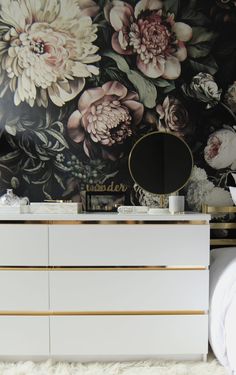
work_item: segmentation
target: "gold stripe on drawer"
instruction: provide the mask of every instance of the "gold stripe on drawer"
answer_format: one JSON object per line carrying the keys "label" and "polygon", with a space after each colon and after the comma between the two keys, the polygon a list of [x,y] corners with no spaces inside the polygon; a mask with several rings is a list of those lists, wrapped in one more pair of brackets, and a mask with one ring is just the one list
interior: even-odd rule
{"label": "gold stripe on drawer", "polygon": [[134,267],[126,266],[112,266],[114,267],[109,266],[105,267],[97,266],[92,267],[90,266],[77,267],[71,266],[55,266],[35,267],[27,266],[29,267],[21,266],[10,267],[6,266],[0,267],[0,271],[139,271],[139,270],[143,271],[156,270],[161,271],[184,270],[188,271],[189,270],[205,270],[209,267],[193,266],[132,266]]}
{"label": "gold stripe on drawer", "polygon": [[184,310],[168,311],[170,310],[162,311],[140,311],[134,310],[136,311],[0,311],[0,316],[11,316],[15,315],[20,316],[78,316],[111,315],[205,315],[209,313],[207,311],[199,310]]}
{"label": "gold stripe on drawer", "polygon": [[236,239],[211,239],[210,241],[210,245],[236,245]]}
{"label": "gold stripe on drawer", "polygon": [[228,222],[230,223],[211,223],[210,226],[211,229],[236,229],[236,223]]}
{"label": "gold stripe on drawer", "polygon": [[29,224],[60,225],[85,225],[83,224],[90,225],[96,225],[100,224],[105,225],[131,225],[135,224],[140,225],[146,224],[144,225],[170,225],[174,224],[183,225],[209,225],[209,221],[205,220],[172,220],[164,221],[152,219],[147,221],[143,220],[108,220],[110,221],[104,220],[94,221],[82,220],[84,221],[78,220],[25,220],[17,221],[11,220],[1,221],[1,224],[12,224],[16,225]]}

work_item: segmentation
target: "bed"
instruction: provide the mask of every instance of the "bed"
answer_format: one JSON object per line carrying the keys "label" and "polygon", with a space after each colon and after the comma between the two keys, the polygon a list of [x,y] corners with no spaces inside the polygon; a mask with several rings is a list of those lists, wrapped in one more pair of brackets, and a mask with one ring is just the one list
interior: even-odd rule
{"label": "bed", "polygon": [[[236,238],[211,238],[211,247],[220,246],[211,250],[210,268],[209,323],[209,342],[216,357],[222,365],[228,369],[229,373],[236,374]],[[236,213],[236,207],[208,207],[203,211],[210,213],[220,212],[229,213]],[[211,223],[211,229],[236,229],[236,222],[220,223]]]}

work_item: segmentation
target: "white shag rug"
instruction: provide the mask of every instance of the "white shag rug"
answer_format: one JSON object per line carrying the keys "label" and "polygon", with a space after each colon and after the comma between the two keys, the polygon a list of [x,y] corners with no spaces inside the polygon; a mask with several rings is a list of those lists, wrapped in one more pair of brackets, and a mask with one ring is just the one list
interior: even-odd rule
{"label": "white shag rug", "polygon": [[50,360],[40,363],[35,363],[30,361],[13,363],[0,362],[0,375],[228,375],[226,370],[211,355],[207,362],[171,362],[153,361],[125,362],[103,363],[74,363],[60,362],[54,363]]}

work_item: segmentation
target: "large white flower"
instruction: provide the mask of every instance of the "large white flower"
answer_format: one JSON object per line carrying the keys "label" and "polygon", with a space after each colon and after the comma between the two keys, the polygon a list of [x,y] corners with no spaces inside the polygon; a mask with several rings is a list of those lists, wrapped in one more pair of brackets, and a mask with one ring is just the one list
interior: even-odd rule
{"label": "large white flower", "polygon": [[45,107],[48,105],[48,97],[56,106],[61,106],[76,96],[83,88],[85,84],[85,78],[99,73],[98,68],[91,64],[101,59],[97,54],[98,48],[93,43],[96,39],[97,26],[93,24],[91,17],[96,14],[97,6],[92,0],[88,0],[88,4],[86,8],[84,0],[0,0],[0,96],[2,97],[8,88],[14,93],[14,104],[18,105],[25,100],[31,107],[36,103]]}
{"label": "large white flower", "polygon": [[206,197],[208,196],[209,192],[211,192],[214,187],[214,184],[210,181],[206,179],[207,180],[202,180],[191,182],[187,187],[187,191],[186,198],[189,208],[194,211],[199,211],[200,213],[202,206],[202,204],[206,203]]}
{"label": "large white flower", "polygon": [[[211,206],[232,206],[233,204],[232,200],[228,191],[222,188],[214,186],[213,182],[208,180],[207,175],[204,169],[194,166],[193,171],[188,184],[186,188],[186,198],[189,208],[194,211],[201,211],[203,204],[207,204]],[[213,217],[220,217],[225,215],[218,214],[214,214]]]}
{"label": "large white flower", "polygon": [[229,167],[233,170],[236,166],[236,133],[231,129],[221,129],[216,131],[212,133],[208,139],[207,144],[204,150],[204,156],[205,160],[212,168],[217,169],[221,169]]}
{"label": "large white flower", "polygon": [[193,167],[191,175],[189,179],[189,183],[194,182],[203,181],[208,179],[207,176],[206,172],[203,168],[197,167],[195,164],[194,167]]}
{"label": "large white flower", "polygon": [[233,206],[233,202],[230,194],[229,191],[225,190],[222,188],[218,187],[214,187],[207,195],[205,203],[206,203],[211,206]]}

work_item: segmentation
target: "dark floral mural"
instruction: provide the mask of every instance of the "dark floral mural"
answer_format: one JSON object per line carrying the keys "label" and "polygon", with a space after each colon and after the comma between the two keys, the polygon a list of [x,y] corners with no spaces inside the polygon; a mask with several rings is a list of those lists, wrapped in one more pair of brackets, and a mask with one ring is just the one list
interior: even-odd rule
{"label": "dark floral mural", "polygon": [[144,134],[156,130],[171,132],[184,139],[191,148],[194,158],[193,174],[183,191],[190,209],[200,210],[202,203],[233,205],[227,186],[235,185],[236,173],[236,1],[228,0],[126,0],[0,0],[0,194],[4,193],[7,188],[13,188],[18,195],[29,197],[30,201],[41,201],[47,199],[70,199],[80,202],[82,193],[96,186],[126,186],[129,192],[130,202],[137,204],[158,204],[158,197],[145,192],[133,183],[128,170],[128,156],[133,144]]}

